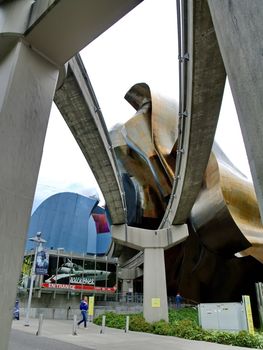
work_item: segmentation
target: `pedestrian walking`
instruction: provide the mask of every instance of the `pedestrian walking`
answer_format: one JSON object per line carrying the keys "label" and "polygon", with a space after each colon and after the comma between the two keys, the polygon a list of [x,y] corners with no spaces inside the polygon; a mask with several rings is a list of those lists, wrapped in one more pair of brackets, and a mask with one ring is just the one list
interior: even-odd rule
{"label": "pedestrian walking", "polygon": [[20,313],[19,300],[16,300],[15,305],[13,309],[13,318],[17,320],[21,319],[20,318]]}
{"label": "pedestrian walking", "polygon": [[83,319],[78,322],[78,326],[82,323],[84,323],[84,328],[88,327],[87,326],[87,318],[88,304],[88,300],[86,296],[82,299],[80,303],[80,307],[82,318]]}
{"label": "pedestrian walking", "polygon": [[176,308],[181,308],[181,304],[183,300],[183,299],[179,292],[178,292],[175,298],[176,306]]}

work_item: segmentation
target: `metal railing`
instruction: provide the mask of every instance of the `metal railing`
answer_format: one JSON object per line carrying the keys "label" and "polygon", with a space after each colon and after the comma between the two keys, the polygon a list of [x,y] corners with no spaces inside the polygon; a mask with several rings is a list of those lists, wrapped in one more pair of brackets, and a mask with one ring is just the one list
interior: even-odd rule
{"label": "metal railing", "polygon": [[141,304],[143,303],[143,294],[139,293],[116,293],[112,294],[97,294],[96,297],[96,302],[104,301],[107,302],[128,303],[132,303]]}
{"label": "metal railing", "polygon": [[[116,293],[112,294],[100,294],[96,295],[96,302],[101,302],[99,301],[110,302],[125,303],[130,304],[128,303],[143,304],[143,294],[141,293]],[[195,306],[199,303],[198,302],[190,299],[184,299],[183,298],[182,307],[187,306]],[[167,296],[168,306],[171,308],[176,306],[175,297],[176,296]]]}

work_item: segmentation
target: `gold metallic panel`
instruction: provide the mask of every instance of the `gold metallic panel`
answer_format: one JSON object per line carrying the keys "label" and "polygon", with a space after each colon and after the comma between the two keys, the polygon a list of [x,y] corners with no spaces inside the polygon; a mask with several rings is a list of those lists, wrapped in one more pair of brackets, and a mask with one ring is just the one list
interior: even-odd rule
{"label": "gold metallic panel", "polygon": [[[148,85],[144,83],[133,85],[124,98],[136,109],[135,115],[123,125],[116,126],[111,132],[111,136],[126,190],[126,200],[128,204],[128,214],[132,212],[129,224],[136,226],[154,229],[158,226],[165,211],[174,180],[178,129],[178,108],[174,103],[151,91]],[[190,222],[203,244],[212,252],[226,257],[251,255],[263,263],[263,228],[260,218],[255,192],[253,186],[228,159],[220,149],[215,143],[203,179],[203,184],[198,197],[191,211]]]}

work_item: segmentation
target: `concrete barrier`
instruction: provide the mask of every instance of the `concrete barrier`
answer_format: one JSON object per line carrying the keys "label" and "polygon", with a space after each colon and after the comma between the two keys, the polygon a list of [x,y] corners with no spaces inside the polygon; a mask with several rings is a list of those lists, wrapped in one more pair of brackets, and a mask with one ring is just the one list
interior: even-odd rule
{"label": "concrete barrier", "polygon": [[[30,318],[39,318],[39,314],[43,314],[44,319],[67,320],[73,320],[75,314],[80,314],[79,308],[55,308],[49,307],[45,308],[41,307],[35,308],[30,308]],[[111,305],[95,306],[94,311],[94,317],[103,314],[107,312],[115,312],[121,314],[129,313],[129,314],[142,312],[143,310],[142,305],[117,305]],[[26,308],[20,308],[20,316],[23,317],[25,316]]]}

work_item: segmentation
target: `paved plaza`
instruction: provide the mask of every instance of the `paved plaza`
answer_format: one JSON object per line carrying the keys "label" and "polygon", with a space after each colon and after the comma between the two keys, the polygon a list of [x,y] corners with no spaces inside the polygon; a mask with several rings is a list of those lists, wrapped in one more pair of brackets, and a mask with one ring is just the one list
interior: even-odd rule
{"label": "paved plaza", "polygon": [[[174,337],[162,336],[144,333],[135,332],[131,332],[126,333],[122,330],[112,329],[106,327],[103,334],[100,333],[102,327],[89,323],[87,329],[81,328],[77,329],[77,335],[72,335],[73,321],[59,320],[43,320],[42,336],[35,336],[38,329],[38,319],[30,319],[30,327],[25,327],[23,320],[13,322],[11,337],[9,345],[9,350],[18,350],[31,349],[29,344],[32,344],[32,349],[43,350],[50,349],[93,350],[116,350],[120,349],[131,350],[190,350],[225,350],[230,348],[229,346],[222,345],[200,341],[191,341]],[[230,346],[232,350],[245,349],[240,347]],[[23,344],[26,346],[23,349]]]}

